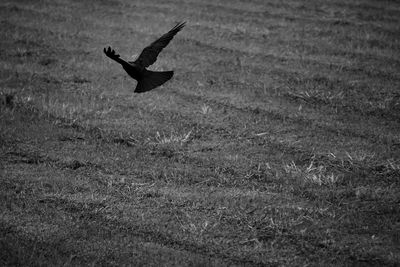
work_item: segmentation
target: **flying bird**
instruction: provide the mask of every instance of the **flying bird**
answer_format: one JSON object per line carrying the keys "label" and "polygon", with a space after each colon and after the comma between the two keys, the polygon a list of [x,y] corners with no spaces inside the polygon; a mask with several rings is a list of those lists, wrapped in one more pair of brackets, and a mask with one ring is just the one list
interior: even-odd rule
{"label": "flying bird", "polygon": [[177,33],[185,26],[185,22],[179,23],[168,32],[152,43],[149,46],[145,47],[139,56],[135,61],[126,61],[120,58],[120,55],[115,52],[111,47],[104,48],[104,53],[110,58],[122,65],[123,69],[134,79],[138,82],[134,92],[137,93],[141,93],[149,91],[163,84],[172,78],[174,71],[165,71],[159,72],[147,70],[146,68],[156,62],[158,54],[165,48]]}

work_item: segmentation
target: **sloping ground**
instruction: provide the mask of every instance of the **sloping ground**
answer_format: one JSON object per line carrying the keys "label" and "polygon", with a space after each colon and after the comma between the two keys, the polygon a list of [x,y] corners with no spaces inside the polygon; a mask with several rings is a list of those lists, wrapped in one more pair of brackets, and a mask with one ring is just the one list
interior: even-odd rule
{"label": "sloping ground", "polygon": [[[0,6],[0,150],[0,264],[5,265],[196,265],[202,266],[247,265],[400,265],[400,180],[400,34],[400,5],[394,1],[260,1],[125,1],[58,1],[1,1]],[[132,95],[135,84],[117,65],[102,54],[103,47],[110,45],[128,59],[181,20],[187,20],[188,24],[162,53],[152,69],[175,70],[174,80],[147,94]]]}

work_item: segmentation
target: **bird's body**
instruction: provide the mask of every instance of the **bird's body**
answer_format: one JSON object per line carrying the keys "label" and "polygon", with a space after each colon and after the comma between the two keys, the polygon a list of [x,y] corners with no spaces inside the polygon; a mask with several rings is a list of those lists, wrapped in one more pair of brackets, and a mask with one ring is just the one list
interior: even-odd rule
{"label": "bird's body", "polygon": [[122,65],[123,68],[133,79],[138,80],[143,76],[143,73],[145,70],[146,69],[138,65],[133,62],[132,63],[126,62],[125,61]]}
{"label": "bird's body", "polygon": [[185,23],[179,23],[167,33],[162,36],[147,47],[143,49],[143,50],[139,56],[135,61],[126,61],[120,58],[110,46],[108,49],[104,48],[104,53],[109,57],[117,62],[122,65],[123,69],[127,72],[129,76],[138,81],[138,83],[134,91],[134,92],[139,93],[146,92],[151,90],[163,84],[173,77],[173,71],[156,72],[145,69],[156,61],[158,55],[164,47],[166,47],[172,39],[185,25]]}

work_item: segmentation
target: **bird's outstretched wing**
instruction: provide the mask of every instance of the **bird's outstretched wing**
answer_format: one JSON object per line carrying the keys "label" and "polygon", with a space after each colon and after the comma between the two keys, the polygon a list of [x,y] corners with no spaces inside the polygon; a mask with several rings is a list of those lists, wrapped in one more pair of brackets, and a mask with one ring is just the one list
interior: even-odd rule
{"label": "bird's outstretched wing", "polygon": [[180,22],[182,23],[179,23],[168,32],[155,41],[145,48],[143,50],[137,59],[134,63],[145,68],[153,64],[157,59],[158,54],[162,51],[162,49],[166,47],[176,34],[185,26],[185,22]]}
{"label": "bird's outstretched wing", "polygon": [[109,57],[114,60],[118,59],[121,56],[118,54],[116,54],[115,50],[111,49],[111,47],[108,47],[108,49],[104,48],[103,50],[105,54]]}
{"label": "bird's outstretched wing", "polygon": [[108,49],[104,48],[104,50],[103,50],[106,55],[110,58],[114,60],[124,66],[125,65],[130,64],[125,61],[126,60],[121,59],[119,54],[116,54],[115,50],[114,50],[110,47],[106,48]]}

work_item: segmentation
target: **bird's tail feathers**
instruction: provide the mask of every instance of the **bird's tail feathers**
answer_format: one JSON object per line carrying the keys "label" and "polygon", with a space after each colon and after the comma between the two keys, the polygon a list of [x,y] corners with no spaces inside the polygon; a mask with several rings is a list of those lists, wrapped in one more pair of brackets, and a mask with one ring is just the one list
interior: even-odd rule
{"label": "bird's tail feathers", "polygon": [[137,93],[141,93],[149,91],[163,84],[172,78],[174,72],[172,71],[157,72],[151,71],[146,70],[143,75],[143,77],[139,80],[136,88],[134,92]]}

